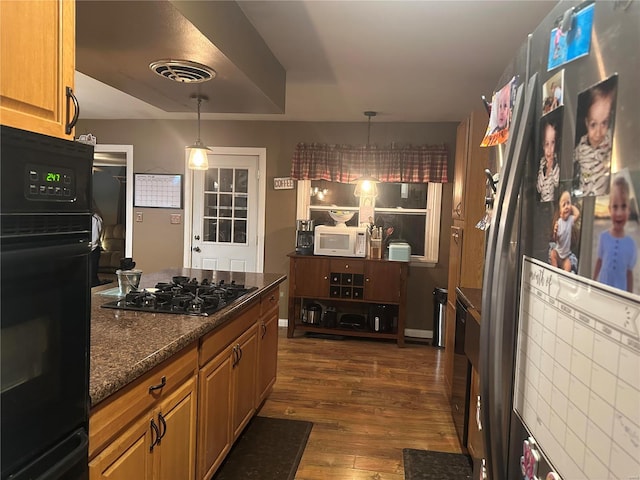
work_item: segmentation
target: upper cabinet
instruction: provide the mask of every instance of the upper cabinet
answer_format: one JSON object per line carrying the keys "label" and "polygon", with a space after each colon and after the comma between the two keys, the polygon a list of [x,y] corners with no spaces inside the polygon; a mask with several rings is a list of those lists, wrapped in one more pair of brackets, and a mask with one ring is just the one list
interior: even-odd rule
{"label": "upper cabinet", "polygon": [[71,0],[42,1],[28,0],[1,0],[0,8],[0,121],[4,125],[66,139],[73,139],[73,130],[79,109],[73,93],[75,64],[75,2]]}
{"label": "upper cabinet", "polygon": [[487,112],[483,110],[475,110],[459,124],[457,131],[455,165],[453,199],[452,205],[453,209],[452,216],[454,220],[466,220],[475,224],[484,215],[484,198],[486,187],[486,178],[484,171],[488,164],[488,148],[479,146],[485,134],[488,122]]}

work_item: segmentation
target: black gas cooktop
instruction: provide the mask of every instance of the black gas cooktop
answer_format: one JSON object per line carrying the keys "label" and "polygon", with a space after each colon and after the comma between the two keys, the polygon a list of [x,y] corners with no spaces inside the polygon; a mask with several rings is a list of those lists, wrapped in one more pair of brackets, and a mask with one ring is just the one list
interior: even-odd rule
{"label": "black gas cooktop", "polygon": [[199,282],[196,278],[181,276],[174,276],[170,283],[159,283],[153,288],[132,291],[123,298],[101,305],[105,308],[142,311],[154,313],[170,313],[192,315],[207,316],[223,308],[235,300],[257,289],[257,287],[246,287],[242,284],[237,284],[233,280],[230,284],[223,281],[215,283],[206,278]]}

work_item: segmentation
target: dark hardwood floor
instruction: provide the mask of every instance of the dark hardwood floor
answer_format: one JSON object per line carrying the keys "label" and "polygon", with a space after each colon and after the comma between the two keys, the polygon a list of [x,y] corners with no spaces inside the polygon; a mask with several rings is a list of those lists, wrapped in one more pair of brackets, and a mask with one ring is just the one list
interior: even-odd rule
{"label": "dark hardwood floor", "polygon": [[279,328],[278,378],[272,393],[260,410],[259,415],[312,421],[314,425],[296,475],[296,480],[359,479],[384,480],[404,480],[402,448],[415,448],[460,453],[460,448],[452,420],[444,383],[444,351],[426,344],[408,343],[405,348],[398,348],[394,342],[363,340],[345,337],[341,339],[311,338],[298,334],[292,339],[286,338],[286,328]]}

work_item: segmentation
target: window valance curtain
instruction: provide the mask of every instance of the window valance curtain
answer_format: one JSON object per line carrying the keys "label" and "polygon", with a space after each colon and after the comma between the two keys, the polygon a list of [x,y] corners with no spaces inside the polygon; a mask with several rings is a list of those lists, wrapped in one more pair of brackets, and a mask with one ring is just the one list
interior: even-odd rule
{"label": "window valance curtain", "polygon": [[364,175],[371,175],[382,182],[405,183],[448,183],[448,152],[445,145],[399,146],[378,147],[374,145],[364,146],[336,145],[313,143],[299,143],[296,147],[292,160],[291,177],[297,180],[324,180],[349,184]]}

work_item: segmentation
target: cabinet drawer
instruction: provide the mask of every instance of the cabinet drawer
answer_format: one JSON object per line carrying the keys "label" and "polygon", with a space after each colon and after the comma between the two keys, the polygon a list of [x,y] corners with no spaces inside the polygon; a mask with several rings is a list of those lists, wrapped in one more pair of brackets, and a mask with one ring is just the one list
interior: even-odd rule
{"label": "cabinet drawer", "polygon": [[106,399],[91,410],[89,421],[89,458],[101,449],[139,416],[165,397],[188,378],[197,372],[197,342],[182,351],[156,367],[137,380]]}
{"label": "cabinet drawer", "polygon": [[356,274],[354,273],[363,274],[364,272],[364,261],[360,260],[356,260],[348,258],[341,259],[330,259],[330,271],[338,273],[347,273]]}
{"label": "cabinet drawer", "polygon": [[204,365],[244,332],[252,325],[256,323],[260,313],[260,304],[257,302],[240,314],[237,318],[221,327],[212,331],[202,338],[201,343],[199,363],[200,367]]}
{"label": "cabinet drawer", "polygon": [[260,300],[260,316],[262,317],[274,307],[278,306],[279,300],[279,286],[272,289],[261,295]]}

